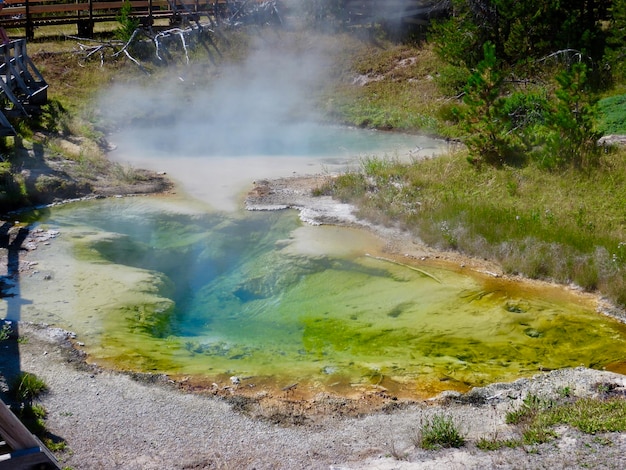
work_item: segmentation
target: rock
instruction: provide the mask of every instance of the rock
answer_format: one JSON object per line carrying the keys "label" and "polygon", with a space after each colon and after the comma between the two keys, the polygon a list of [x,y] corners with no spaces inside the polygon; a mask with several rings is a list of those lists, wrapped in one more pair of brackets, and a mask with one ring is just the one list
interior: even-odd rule
{"label": "rock", "polygon": [[599,144],[603,145],[612,146],[610,145],[625,146],[626,144],[626,135],[608,135],[601,137],[598,142]]}
{"label": "rock", "polygon": [[435,399],[447,400],[450,401],[459,399],[462,395],[460,392],[452,390],[447,390],[443,392]]}

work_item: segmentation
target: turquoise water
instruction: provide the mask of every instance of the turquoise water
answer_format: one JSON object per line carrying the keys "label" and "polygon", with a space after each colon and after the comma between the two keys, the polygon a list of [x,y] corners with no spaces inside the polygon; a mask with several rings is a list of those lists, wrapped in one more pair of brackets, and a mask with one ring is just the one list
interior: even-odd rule
{"label": "turquoise water", "polygon": [[626,327],[595,312],[592,302],[560,289],[508,282],[437,265],[385,257],[380,242],[365,233],[345,228],[303,226],[293,211],[262,213],[218,213],[191,206],[189,202],[156,198],[127,198],[81,203],[50,209],[38,217],[42,227],[59,229],[62,235],[47,253],[59,252],[63,263],[42,253],[41,275],[52,272],[55,284],[23,279],[22,293],[30,302],[22,308],[24,319],[45,320],[75,331],[89,353],[91,361],[117,368],[227,382],[230,376],[246,377],[268,386],[283,387],[294,382],[312,388],[351,394],[356,389],[383,386],[395,393],[422,397],[447,389],[465,390],[472,386],[529,375],[542,370],[581,365],[598,368],[623,363],[626,353]]}
{"label": "turquoise water", "polygon": [[267,123],[259,129],[248,130],[235,125],[227,132],[210,132],[203,123],[187,123],[186,135],[196,137],[188,137],[183,140],[172,138],[171,134],[163,129],[155,129],[153,123],[146,121],[143,126],[136,125],[115,135],[115,140],[121,147],[128,149],[133,148],[132,153],[148,153],[154,158],[169,158],[173,155],[179,154],[204,159],[213,155],[234,158],[253,155],[275,157],[286,156],[298,158],[351,156],[360,155],[391,154],[397,150],[419,150],[430,154],[437,151],[445,142],[423,136],[353,128],[335,127],[311,123]]}

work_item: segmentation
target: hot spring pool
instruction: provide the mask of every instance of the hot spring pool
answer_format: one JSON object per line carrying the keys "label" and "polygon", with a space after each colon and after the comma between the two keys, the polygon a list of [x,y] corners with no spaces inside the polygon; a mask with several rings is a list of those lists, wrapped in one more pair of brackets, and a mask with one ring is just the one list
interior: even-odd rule
{"label": "hot spring pool", "polygon": [[382,253],[382,241],[363,231],[339,227],[302,225],[294,211],[259,213],[214,211],[184,198],[138,197],[83,202],[45,210],[38,214],[38,226],[61,231],[61,236],[49,246],[39,247],[37,273],[21,277],[21,320],[53,324],[76,332],[92,362],[109,367],[226,383],[234,376],[279,389],[294,383],[312,390],[327,390],[346,394],[381,386],[397,395],[418,397],[531,375],[539,371],[581,365],[594,368],[617,367],[626,359],[626,325],[597,313],[592,300],[561,288],[515,283],[450,267],[390,257]]}

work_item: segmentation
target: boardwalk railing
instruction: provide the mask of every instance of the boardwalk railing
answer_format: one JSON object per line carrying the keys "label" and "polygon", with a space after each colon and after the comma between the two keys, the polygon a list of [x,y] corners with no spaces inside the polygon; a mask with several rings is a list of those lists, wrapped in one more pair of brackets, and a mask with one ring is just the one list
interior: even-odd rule
{"label": "boardwalk railing", "polygon": [[[3,9],[0,13],[0,26],[7,28],[24,28],[28,39],[33,39],[35,28],[49,25],[68,24],[76,24],[79,36],[92,37],[95,22],[115,21],[125,1],[121,0],[5,0]],[[141,20],[144,26],[151,26],[157,18],[168,18],[172,25],[184,20],[198,21],[201,16],[207,17],[210,21],[237,16],[238,13],[270,1],[264,0],[127,0],[131,8],[130,16]],[[427,24],[431,17],[445,10],[448,2],[440,0],[340,0],[345,21],[352,25],[368,24],[379,20],[417,24]]]}
{"label": "boardwalk railing", "polygon": [[57,461],[50,451],[32,434],[27,429],[21,422],[9,409],[1,399],[0,401],[0,470],[30,470],[36,468],[40,468],[60,470],[60,467]]}
{"label": "boardwalk railing", "polygon": [[[0,26],[7,28],[24,28],[26,32],[25,36],[31,40],[34,36],[35,27],[64,24],[77,24],[78,34],[85,37],[93,37],[94,22],[112,21],[116,20],[122,7],[126,2],[118,0],[61,0],[57,1],[43,0],[5,0],[4,7],[0,12]],[[152,25],[155,19],[167,17],[172,25],[184,18],[196,20],[201,16],[214,17],[225,10],[229,11],[245,3],[259,3],[259,0],[137,0],[128,0],[131,10],[129,16],[140,19],[146,25]]]}
{"label": "boardwalk railing", "polygon": [[0,99],[11,108],[7,111],[6,105],[0,115],[0,136],[15,135],[15,131],[4,114],[7,112],[12,112],[22,115],[29,115],[28,108],[34,106],[41,106],[47,102],[47,93],[48,85],[41,74],[27,54],[25,39],[16,39],[0,45]]}

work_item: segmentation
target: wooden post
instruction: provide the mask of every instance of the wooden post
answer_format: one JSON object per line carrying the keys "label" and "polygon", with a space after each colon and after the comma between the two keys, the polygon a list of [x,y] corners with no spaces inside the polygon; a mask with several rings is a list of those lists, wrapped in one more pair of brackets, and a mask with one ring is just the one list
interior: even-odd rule
{"label": "wooden post", "polygon": [[[93,5],[92,0],[88,0],[88,7],[87,16],[82,15],[79,9],[77,16],[77,31],[79,37],[92,38],[94,37]],[[79,4],[79,0],[77,0],[77,5]]]}
{"label": "wooden post", "polygon": [[31,14],[30,9],[30,5],[29,0],[26,0],[25,4],[26,12],[26,22],[25,35],[28,40],[30,40],[34,39],[34,28]]}

